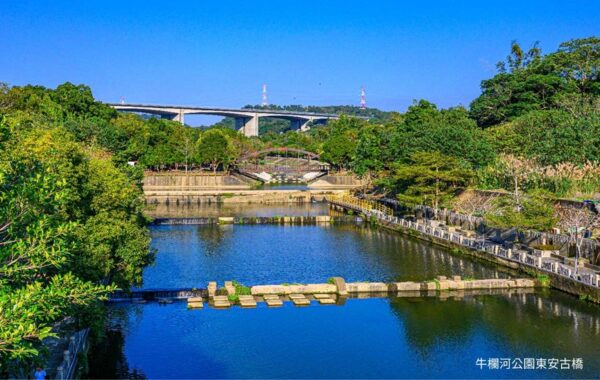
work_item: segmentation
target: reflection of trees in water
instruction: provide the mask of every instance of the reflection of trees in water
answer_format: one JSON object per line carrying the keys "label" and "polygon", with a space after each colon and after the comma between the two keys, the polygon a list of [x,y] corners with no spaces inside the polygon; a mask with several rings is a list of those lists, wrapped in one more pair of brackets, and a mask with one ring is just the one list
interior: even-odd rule
{"label": "reflection of trees in water", "polygon": [[231,225],[206,225],[202,226],[198,226],[197,230],[198,238],[205,247],[204,253],[208,256],[214,256],[223,250],[222,246],[227,238],[232,234],[233,226]]}
{"label": "reflection of trees in water", "polygon": [[509,276],[490,263],[476,261],[467,257],[462,257],[452,254],[449,250],[415,238],[377,228],[371,228],[367,225],[361,225],[346,224],[336,226],[332,233],[342,236],[350,236],[353,240],[353,245],[370,256],[376,256],[376,261],[386,267],[393,277],[386,279],[379,278],[374,280],[379,281],[383,280],[416,281],[430,280],[439,275],[458,275],[479,278],[504,278]]}
{"label": "reflection of trees in water", "polygon": [[111,329],[106,332],[104,339],[98,342],[91,347],[91,353],[89,356],[89,372],[86,377],[93,379],[145,379],[147,378],[141,370],[133,369],[129,368],[124,352],[125,337],[122,331],[117,329]]}
{"label": "reflection of trees in water", "polygon": [[505,341],[519,354],[525,355],[542,354],[552,357],[598,357],[600,350],[598,339],[600,335],[600,306],[583,303],[572,297],[548,290],[530,294],[520,294],[469,296],[462,300],[418,299],[397,298],[391,300],[391,309],[404,322],[407,339],[425,356],[437,343],[451,341],[457,344],[465,344],[473,329],[483,327],[500,340]]}
{"label": "reflection of trees in water", "polygon": [[442,301],[436,298],[397,298],[391,300],[391,306],[393,311],[404,323],[408,341],[424,356],[440,342],[452,341],[458,344],[463,343],[467,340],[471,328],[475,326],[479,317],[479,311],[477,306],[471,302],[465,301],[454,301],[450,300]]}
{"label": "reflection of trees in water", "polygon": [[100,337],[91,345],[88,357],[89,370],[87,377],[94,379],[146,379],[145,373],[138,369],[130,369],[124,352],[125,336],[131,324],[137,323],[142,317],[144,305],[137,305],[126,304],[109,308],[104,334]]}

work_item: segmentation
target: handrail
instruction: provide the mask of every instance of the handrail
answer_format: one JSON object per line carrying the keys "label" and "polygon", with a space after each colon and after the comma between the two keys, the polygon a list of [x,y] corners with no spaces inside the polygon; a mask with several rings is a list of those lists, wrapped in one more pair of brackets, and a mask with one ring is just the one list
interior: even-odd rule
{"label": "handrail", "polygon": [[79,330],[70,337],[68,349],[63,352],[63,360],[57,369],[57,373],[55,379],[63,380],[72,379],[73,377],[78,359],[78,353],[85,350],[87,345],[87,339],[89,331],[89,328]]}
{"label": "handrail", "polygon": [[369,215],[375,213],[381,213],[384,215],[393,216],[393,211],[391,208],[384,205],[378,202],[365,199],[357,198],[353,196],[349,195],[337,195],[326,198],[330,203],[338,203],[343,206],[351,206],[349,207]]}

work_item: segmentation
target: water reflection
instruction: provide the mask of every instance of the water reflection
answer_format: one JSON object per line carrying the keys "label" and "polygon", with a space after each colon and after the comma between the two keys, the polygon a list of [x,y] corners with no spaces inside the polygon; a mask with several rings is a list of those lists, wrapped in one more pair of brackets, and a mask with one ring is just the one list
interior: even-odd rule
{"label": "water reflection", "polygon": [[354,224],[336,225],[328,224],[321,226],[259,225],[171,225],[155,226],[151,228],[153,246],[157,251],[155,263],[144,271],[144,288],[204,287],[208,281],[219,281],[236,280],[245,284],[307,283],[324,282],[332,276],[341,276],[350,281],[362,281],[427,280],[439,275],[449,276],[459,274],[476,278],[496,278],[507,277],[505,273],[489,265],[474,262],[462,257],[453,256],[445,249],[394,233]]}
{"label": "water reflection", "polygon": [[[152,378],[170,377],[253,378],[380,378],[417,377],[472,378],[491,377],[514,378],[548,377],[555,378],[594,377],[600,369],[597,359],[600,352],[598,343],[600,318],[599,308],[554,291],[534,292],[499,291],[496,295],[465,295],[461,299],[415,298],[348,299],[343,306],[322,306],[314,304],[306,308],[295,307],[287,302],[283,308],[269,309],[260,304],[257,309],[241,309],[188,311],[181,302],[166,306],[125,304],[114,305],[122,314],[117,313],[115,318],[124,318],[125,347],[113,347],[125,355],[127,369],[142,371]],[[584,358],[584,371],[512,371],[482,372],[474,363],[478,357]],[[113,352],[101,351],[92,354],[107,356],[97,361],[123,360]]]}

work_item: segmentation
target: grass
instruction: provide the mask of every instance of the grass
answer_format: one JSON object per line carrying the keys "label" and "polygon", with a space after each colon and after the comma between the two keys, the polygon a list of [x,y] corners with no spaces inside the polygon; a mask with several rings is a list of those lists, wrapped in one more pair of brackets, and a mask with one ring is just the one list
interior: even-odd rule
{"label": "grass", "polygon": [[332,277],[328,279],[327,282],[329,284],[335,284],[334,278]]}
{"label": "grass", "polygon": [[251,295],[251,288],[242,284],[237,282],[238,281],[232,281],[232,283],[235,288],[235,294],[238,295]]}
{"label": "grass", "polygon": [[532,245],[531,248],[544,251],[551,251],[558,250],[561,248],[558,246],[547,244],[538,244],[536,245]]}
{"label": "grass", "polygon": [[372,216],[369,217],[369,223],[371,226],[375,226],[379,225],[379,221],[378,221],[377,217],[372,215]]}
{"label": "grass", "polygon": [[542,287],[550,287],[550,280],[549,276],[545,275],[538,275],[536,278]]}

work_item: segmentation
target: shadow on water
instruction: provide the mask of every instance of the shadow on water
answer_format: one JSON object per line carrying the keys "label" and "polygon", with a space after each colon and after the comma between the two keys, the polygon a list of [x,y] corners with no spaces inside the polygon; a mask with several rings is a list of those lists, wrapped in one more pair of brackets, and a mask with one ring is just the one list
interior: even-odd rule
{"label": "shadow on water", "polygon": [[483,344],[480,351],[473,351],[473,361],[478,357],[504,357],[509,356],[543,358],[583,358],[587,374],[600,372],[600,363],[597,358],[600,357],[600,308],[596,305],[582,302],[573,297],[553,290],[545,289],[532,293],[497,295],[481,295],[459,299],[414,299],[396,298],[391,300],[390,306],[396,316],[405,323],[404,331],[409,342],[425,358],[440,345],[450,342],[462,346],[474,345],[475,337],[482,334],[487,342],[502,342],[503,352],[490,351]]}

